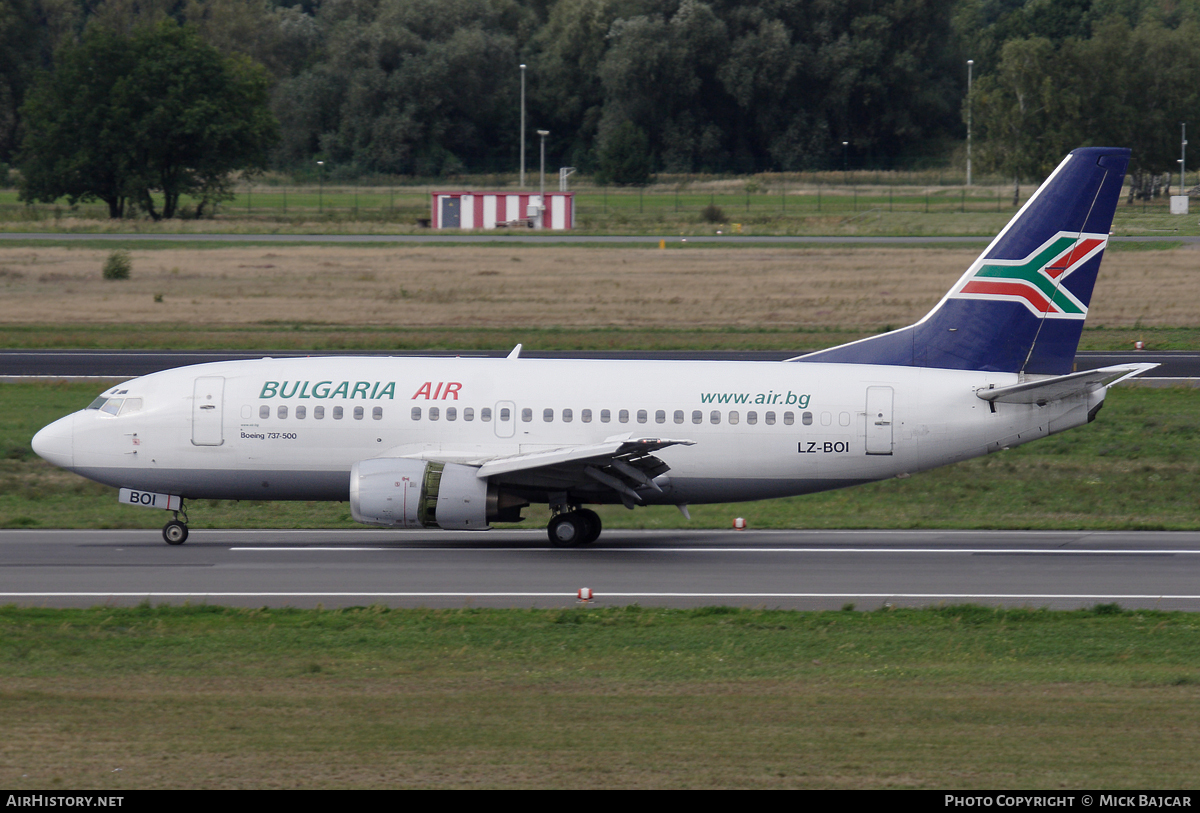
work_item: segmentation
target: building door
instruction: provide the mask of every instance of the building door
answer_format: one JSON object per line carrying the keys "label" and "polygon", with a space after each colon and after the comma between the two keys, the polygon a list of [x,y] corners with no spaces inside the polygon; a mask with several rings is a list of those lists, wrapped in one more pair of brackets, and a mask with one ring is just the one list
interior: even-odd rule
{"label": "building door", "polygon": [[441,204],[441,211],[440,224],[441,228],[460,228],[461,222],[461,210],[460,199],[455,197],[445,196],[440,198]]}

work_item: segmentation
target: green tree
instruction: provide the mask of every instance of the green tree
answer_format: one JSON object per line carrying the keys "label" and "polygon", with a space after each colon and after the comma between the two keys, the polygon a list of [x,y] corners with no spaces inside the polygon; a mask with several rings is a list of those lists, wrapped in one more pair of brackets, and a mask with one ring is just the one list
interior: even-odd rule
{"label": "green tree", "polygon": [[652,165],[649,138],[645,132],[628,120],[613,128],[601,142],[598,156],[599,170],[596,178],[603,183],[612,183],[620,185],[643,185],[649,182]]}
{"label": "green tree", "polygon": [[521,29],[524,16],[502,1],[480,0],[350,0],[322,5],[317,17],[324,59],[280,84],[273,103],[284,125],[285,141],[279,155],[280,163],[300,164],[319,152],[343,171],[437,175],[504,162],[513,167],[517,150],[519,73],[515,29]]}
{"label": "green tree", "polygon": [[1181,122],[1200,121],[1200,51],[1194,47],[1200,36],[1200,23],[1187,15],[1173,28],[1166,26],[1160,16],[1146,14],[1134,28],[1125,14],[1111,14],[1093,25],[1089,38],[1068,37],[1057,43],[1045,38],[1013,39],[1004,44],[998,69],[976,83],[973,103],[984,162],[1014,177],[1040,177],[1048,173],[1067,151],[1082,146],[1121,146],[1131,148],[1130,173],[1139,189],[1148,176],[1178,172]]}
{"label": "green tree", "polygon": [[1047,38],[1035,38],[1027,40],[1011,40],[1004,45],[999,68],[995,73],[980,78],[973,89],[972,105],[980,143],[979,153],[982,164],[1013,178],[1014,184],[1013,206],[1017,205],[1021,177],[1044,177],[1070,148],[1063,141],[1063,121],[1055,116],[1055,108],[1062,96],[1054,87],[1058,74],[1056,50]]}
{"label": "green tree", "polygon": [[[23,199],[50,201],[66,195],[71,202],[98,198],[108,204],[111,217],[123,217],[130,200],[155,219],[176,216],[182,194],[199,196],[201,208],[229,197],[233,172],[250,173],[266,168],[268,153],[276,137],[277,124],[268,109],[269,75],[261,66],[244,56],[223,57],[215,48],[203,42],[194,31],[166,19],[156,26],[137,28],[127,35],[103,27],[91,26],[79,44],[60,49],[54,71],[40,78],[23,108],[25,135],[22,145]],[[152,192],[162,193],[162,212],[157,211]]]}
{"label": "green tree", "polygon": [[607,132],[630,121],[646,132],[653,148],[661,157],[662,168],[669,172],[690,172],[698,165],[711,165],[720,159],[726,134],[714,112],[726,99],[715,76],[727,46],[727,29],[708,4],[694,0],[682,0],[673,14],[649,14],[615,20],[609,33],[610,47],[599,67],[605,95],[603,116],[600,125],[601,143],[613,142]]}
{"label": "green tree", "polygon": [[122,37],[106,29],[96,29],[77,47],[66,46],[60,50],[55,72],[42,76],[28,96],[21,111],[26,123],[23,148],[21,198],[30,201],[52,201],[65,195],[72,205],[82,200],[104,200],[112,218],[122,218],[137,182],[126,118],[115,97],[114,88],[133,67],[133,58]]}

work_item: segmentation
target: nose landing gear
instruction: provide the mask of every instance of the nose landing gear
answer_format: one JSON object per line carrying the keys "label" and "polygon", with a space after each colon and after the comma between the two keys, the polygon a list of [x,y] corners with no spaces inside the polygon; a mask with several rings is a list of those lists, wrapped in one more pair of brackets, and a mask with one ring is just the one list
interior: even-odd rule
{"label": "nose landing gear", "polygon": [[[162,535],[165,542],[170,545],[181,545],[187,540],[189,531],[187,524],[187,515],[181,500],[181,507],[179,511],[173,511],[174,519],[166,523],[162,530]],[[179,520],[181,512],[183,516],[183,520]]]}

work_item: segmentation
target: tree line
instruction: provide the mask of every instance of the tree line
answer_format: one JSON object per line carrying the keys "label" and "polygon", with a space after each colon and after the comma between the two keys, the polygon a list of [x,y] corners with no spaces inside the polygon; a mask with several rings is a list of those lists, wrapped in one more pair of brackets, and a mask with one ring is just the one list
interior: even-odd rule
{"label": "tree line", "polygon": [[[320,160],[333,177],[513,171],[520,151],[520,93],[524,64],[527,156],[536,156],[536,129],[549,130],[546,146],[552,165],[571,165],[613,182],[641,183],[652,173],[791,171],[851,167],[889,168],[961,153],[970,111],[977,167],[1031,179],[1044,175],[1071,147],[1103,143],[1133,147],[1135,173],[1177,170],[1179,122],[1200,120],[1200,0],[299,0],[0,0],[0,161],[22,167],[29,197],[73,194],[105,172],[122,175],[98,196],[118,215],[125,204],[169,217],[177,195],[156,212],[150,190],[194,193],[218,201],[231,173],[275,169],[312,174]],[[974,60],[974,85],[968,102],[966,59]]]}

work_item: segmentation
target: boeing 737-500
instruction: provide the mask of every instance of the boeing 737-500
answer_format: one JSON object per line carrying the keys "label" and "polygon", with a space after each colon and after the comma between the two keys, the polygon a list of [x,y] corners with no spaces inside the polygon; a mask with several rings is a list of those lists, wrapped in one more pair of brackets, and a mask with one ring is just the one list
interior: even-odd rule
{"label": "boeing 737-500", "polygon": [[35,452],[57,466],[118,488],[121,502],[172,512],[162,534],[171,545],[187,540],[186,499],[349,501],[353,517],[364,524],[401,528],[487,529],[492,522],[515,522],[530,503],[549,504],[549,540],[560,547],[593,542],[601,532],[600,518],[587,504],[675,505],[686,515],[688,504],[758,500],[816,492],[907,475],[1015,446],[1094,420],[1111,385],[1154,365],[1131,365],[1074,373],[1074,358],[1130,155],[1124,148],[1083,148],[1070,153],[928,315],[909,327],[780,362],[541,360],[520,358],[519,347],[506,358],[268,358],[187,366],[140,377],[110,388],[87,407],[46,426],[32,439]]}

